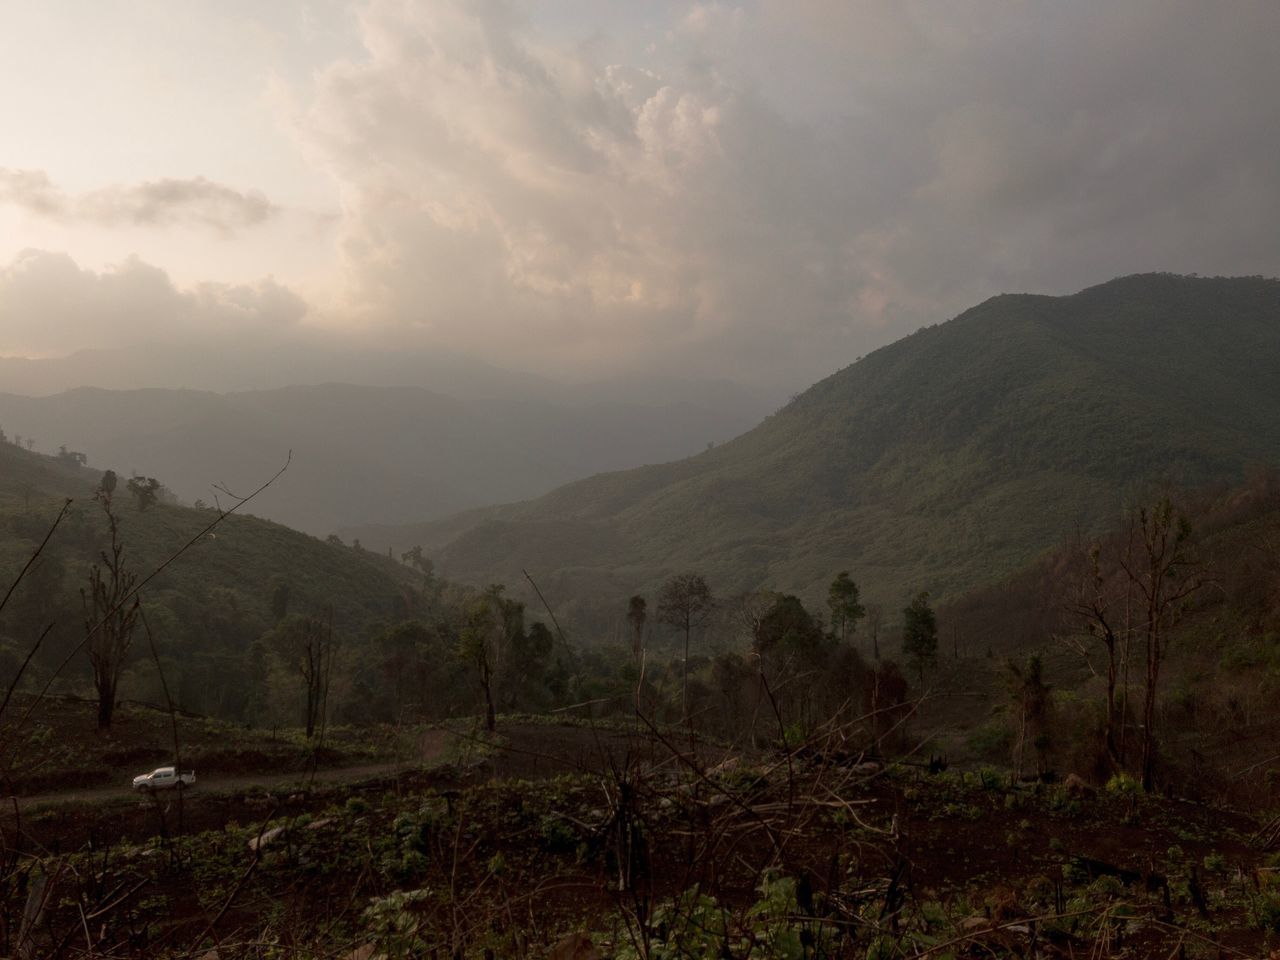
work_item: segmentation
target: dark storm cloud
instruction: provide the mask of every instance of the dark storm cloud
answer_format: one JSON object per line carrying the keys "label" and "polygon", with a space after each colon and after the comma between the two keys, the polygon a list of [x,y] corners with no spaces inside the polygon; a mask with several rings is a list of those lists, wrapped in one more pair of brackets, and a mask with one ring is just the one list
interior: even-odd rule
{"label": "dark storm cloud", "polygon": [[1209,5],[1182,0],[941,4],[804,0],[681,7],[669,16],[666,47],[656,52],[613,45],[614,61],[539,32],[520,6],[498,2],[415,5],[375,0],[364,9],[365,58],[329,68],[300,127],[308,144],[345,189],[344,249],[357,308],[394,325],[408,318],[455,345],[480,351],[496,343],[551,366],[650,364],[734,376],[813,377],[866,349],[1004,290],[1064,292],[1126,272],[1276,273],[1280,265],[1277,109],[1280,5],[1262,2]]}

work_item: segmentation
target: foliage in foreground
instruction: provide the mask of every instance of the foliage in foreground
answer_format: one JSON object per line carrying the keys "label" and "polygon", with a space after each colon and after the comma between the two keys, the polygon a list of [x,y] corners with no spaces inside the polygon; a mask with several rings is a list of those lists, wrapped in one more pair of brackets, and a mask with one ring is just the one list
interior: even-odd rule
{"label": "foliage in foreground", "polygon": [[[436,769],[386,787],[278,794],[254,790],[228,803],[222,827],[186,836],[175,830],[172,809],[151,804],[121,840],[107,844],[91,810],[78,812],[76,832],[100,837],[89,847],[52,856],[31,846],[42,830],[66,829],[55,819],[4,825],[8,865],[0,903],[8,952],[25,936],[42,957],[178,957],[216,949],[220,958],[345,957],[362,948],[389,956],[542,957],[557,943],[591,941],[603,956],[642,958],[835,958],[1091,956],[1258,956],[1275,945],[1280,904],[1274,834],[1239,815],[1154,799],[1138,792],[1013,782],[1005,770],[930,773],[919,767],[832,762],[834,738],[812,740],[798,750],[721,759],[724,752],[682,757],[647,734],[615,735],[610,747],[591,727],[509,727],[566,756],[595,749],[595,772],[458,786],[459,769]],[[45,883],[50,896],[33,924],[31,892]]]}

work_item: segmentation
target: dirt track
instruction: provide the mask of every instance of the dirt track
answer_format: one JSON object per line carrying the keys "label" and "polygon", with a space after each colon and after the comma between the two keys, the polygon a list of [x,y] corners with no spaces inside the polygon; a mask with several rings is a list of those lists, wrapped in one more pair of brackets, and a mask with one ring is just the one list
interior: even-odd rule
{"label": "dirt track", "polygon": [[[66,790],[0,801],[0,832],[19,830],[22,843],[48,849],[74,849],[98,836],[144,839],[168,829],[179,818],[187,831],[221,829],[227,822],[255,822],[261,819],[294,815],[333,803],[335,785],[363,791],[452,789],[493,779],[540,779],[573,772],[604,773],[636,761],[654,769],[687,763],[688,740],[665,742],[646,734],[581,726],[538,723],[499,724],[500,746],[485,746],[478,737],[473,754],[468,759],[467,735],[436,728],[423,734],[412,761],[387,762],[321,769],[311,774],[299,771],[270,774],[211,774],[183,793],[181,805],[171,790],[152,796],[136,795],[124,781],[117,787]],[[724,749],[698,744],[699,763],[712,765],[725,757]],[[441,763],[452,755],[459,763]]]}
{"label": "dirt track", "polygon": [[[186,802],[197,801],[204,795],[241,791],[254,787],[272,788],[296,784],[301,787],[316,783],[330,783],[351,782],[385,776],[393,776],[410,768],[409,764],[402,762],[389,762],[318,770],[313,773],[292,772],[268,775],[217,776],[199,779],[196,785],[185,792]],[[4,805],[11,810],[15,799],[23,811],[61,804],[97,804],[134,798],[144,801],[149,799],[148,795],[135,793],[128,784],[118,786],[89,789],[76,789],[16,798],[5,798]],[[168,790],[155,794],[159,800],[171,795]]]}
{"label": "dirt track", "polygon": [[[485,749],[475,765],[487,776],[499,779],[546,777],[575,772],[603,772],[624,766],[632,759],[651,765],[678,764],[690,752],[687,740],[662,742],[649,735],[628,733],[613,729],[568,725],[520,723],[499,727],[502,745]],[[331,784],[392,777],[424,769],[442,761],[456,744],[466,741],[466,735],[435,728],[422,734],[413,759],[269,774],[198,774],[197,784],[185,792],[188,803],[201,797],[260,788],[276,788],[295,784],[301,789],[313,784]],[[3,809],[11,810],[15,798],[23,811],[59,804],[97,804],[134,798],[147,801],[148,796],[135,793],[123,778],[118,786],[68,789],[2,800]],[[702,762],[722,760],[725,751],[700,742],[697,749]],[[167,791],[155,795],[158,800],[171,796]]]}
{"label": "dirt track", "polygon": [[[227,772],[216,770],[206,774],[197,769],[197,784],[185,792],[186,802],[198,802],[201,797],[217,796],[257,788],[272,789],[296,785],[301,789],[317,784],[331,784],[391,777],[440,762],[456,739],[448,730],[438,729],[425,732],[419,740],[416,757],[319,768],[315,770],[290,769],[274,773]],[[132,775],[146,771],[137,769],[120,773],[118,785],[69,788],[13,797],[0,797],[0,817],[13,812],[15,800],[21,812],[32,811],[45,807],[70,804],[99,805],[122,803],[132,799],[149,803],[150,795],[134,793],[130,785]],[[173,794],[168,790],[154,795],[158,800],[172,800]]]}

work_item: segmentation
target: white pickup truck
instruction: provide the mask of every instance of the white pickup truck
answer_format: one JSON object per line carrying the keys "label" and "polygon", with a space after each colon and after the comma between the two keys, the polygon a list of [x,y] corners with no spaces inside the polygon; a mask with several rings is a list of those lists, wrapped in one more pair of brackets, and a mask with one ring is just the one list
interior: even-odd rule
{"label": "white pickup truck", "polygon": [[149,773],[140,775],[133,778],[132,785],[136,791],[145,792],[155,790],[175,788],[181,789],[195,784],[196,778],[194,771],[180,772],[173,766],[158,768]]}

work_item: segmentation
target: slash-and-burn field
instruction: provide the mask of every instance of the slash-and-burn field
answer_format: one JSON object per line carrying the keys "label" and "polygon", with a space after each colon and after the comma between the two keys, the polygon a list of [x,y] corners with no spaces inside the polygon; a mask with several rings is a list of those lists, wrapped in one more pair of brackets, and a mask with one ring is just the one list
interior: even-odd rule
{"label": "slash-and-burn field", "polygon": [[135,798],[125,791],[89,802],[11,802],[4,820],[3,948],[6,955],[34,957],[557,957],[1120,957],[1267,957],[1280,940],[1280,826],[1239,813],[1142,794],[1123,778],[1108,785],[1012,783],[1004,772],[872,763],[822,749],[737,753],[666,730],[511,720],[490,735],[443,728],[416,733],[417,759],[359,780],[205,784],[181,797]]}

